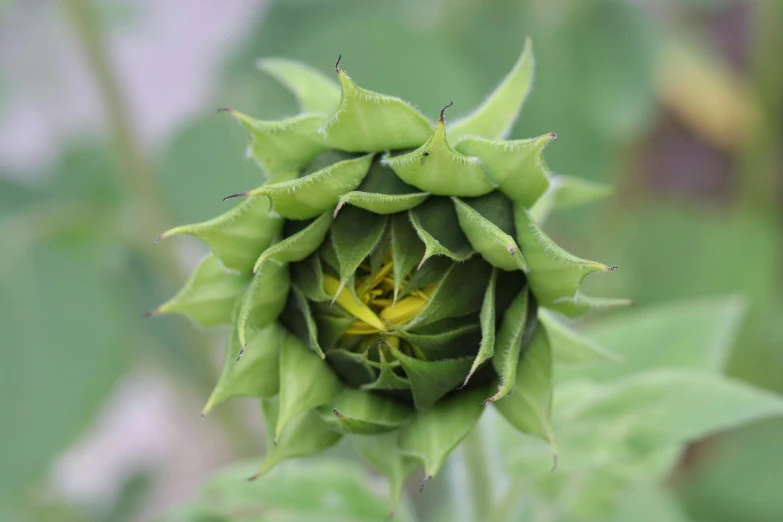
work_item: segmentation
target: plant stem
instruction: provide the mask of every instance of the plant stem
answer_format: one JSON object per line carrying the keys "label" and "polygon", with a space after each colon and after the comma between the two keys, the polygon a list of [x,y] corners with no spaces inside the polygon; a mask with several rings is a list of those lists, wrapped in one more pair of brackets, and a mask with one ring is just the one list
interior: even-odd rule
{"label": "plant stem", "polygon": [[481,522],[487,520],[493,504],[493,494],[492,475],[488,461],[488,454],[483,435],[481,422],[479,423],[466,438],[461,446],[468,487],[471,497],[471,502],[473,509],[474,521]]}
{"label": "plant stem", "polygon": [[[106,51],[108,46],[104,37],[100,13],[91,0],[64,0],[63,4],[83,51],[103,101],[111,134],[122,168],[116,174],[119,183],[124,186],[131,205],[133,226],[122,227],[123,232],[130,231],[129,243],[161,270],[166,281],[182,281],[186,278],[173,246],[163,244],[156,246],[153,256],[151,240],[166,228],[167,220],[162,210],[161,192],[157,178],[146,157],[143,149],[136,137],[125,100]],[[256,436],[249,431],[242,419],[240,410],[229,406],[216,413],[215,417],[221,422],[237,453],[244,456],[256,446]],[[192,348],[191,355],[199,369],[198,376],[207,376],[215,373],[204,338],[188,328],[186,343]],[[208,394],[213,383],[204,379],[196,379],[196,388],[200,394]]]}

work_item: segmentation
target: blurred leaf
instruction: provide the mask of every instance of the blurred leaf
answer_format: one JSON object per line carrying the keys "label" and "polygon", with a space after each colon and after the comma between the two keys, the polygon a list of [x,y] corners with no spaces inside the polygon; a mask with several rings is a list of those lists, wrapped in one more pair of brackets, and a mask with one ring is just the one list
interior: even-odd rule
{"label": "blurred leaf", "polygon": [[[390,503],[389,499],[378,495],[373,487],[373,483],[360,467],[345,460],[312,460],[305,463],[290,462],[278,469],[276,473],[264,476],[251,483],[246,483],[242,480],[253,471],[252,465],[235,466],[213,478],[204,488],[194,506],[163,518],[167,522],[277,522],[383,522],[387,520]],[[393,520],[397,522],[414,520],[407,509],[402,509]]]}
{"label": "blurred leaf", "polygon": [[608,430],[613,426],[622,426],[626,432],[637,432],[653,438],[656,444],[671,443],[683,443],[754,421],[783,414],[783,397],[755,388],[740,381],[702,372],[685,370],[656,370],[619,380],[602,388],[571,415],[572,422],[597,424]]}
{"label": "blurred leaf", "polygon": [[783,505],[780,494],[783,465],[783,454],[780,450],[780,444],[783,439],[783,419],[771,419],[735,430],[716,439],[708,440],[693,448],[692,457],[680,471],[674,484],[680,498],[695,519],[719,522],[732,522],[740,520],[748,522],[763,522],[783,519]]}
{"label": "blurred leaf", "polygon": [[606,380],[660,368],[678,368],[701,369],[719,373],[724,372],[730,349],[734,344],[745,310],[745,301],[737,296],[718,299],[688,301],[630,311],[601,321],[585,330],[585,337],[614,354],[623,358],[622,362],[582,368],[558,368],[558,379],[585,378]]}
{"label": "blurred leaf", "polygon": [[[0,416],[3,420],[3,441],[0,458],[6,471],[0,475],[0,496],[13,495],[37,478],[58,452],[79,433],[106,398],[128,364],[132,345],[127,318],[134,317],[121,301],[125,291],[111,261],[111,247],[97,240],[77,245],[60,239],[46,244],[35,245],[6,273],[0,274],[0,321],[5,357],[0,369]],[[0,498],[1,505],[8,498]]]}

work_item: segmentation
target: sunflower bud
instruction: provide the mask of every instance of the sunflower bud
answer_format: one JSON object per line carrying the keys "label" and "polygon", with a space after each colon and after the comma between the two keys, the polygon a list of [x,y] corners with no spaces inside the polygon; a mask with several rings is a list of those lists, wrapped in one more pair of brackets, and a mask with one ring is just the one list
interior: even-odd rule
{"label": "sunflower bud", "polygon": [[[366,458],[390,478],[396,496],[405,478],[420,464],[429,477],[436,475],[449,453],[462,441],[490,403],[520,431],[555,443],[549,426],[553,356],[574,337],[552,320],[547,309],[572,317],[593,308],[620,305],[628,301],[590,298],[578,290],[587,274],[611,271],[613,267],[575,257],[554,244],[534,220],[556,205],[558,188],[567,187],[569,200],[590,199],[596,188],[551,173],[543,159],[543,149],[557,137],[553,133],[526,140],[506,140],[531,85],[533,60],[530,42],[508,75],[477,110],[450,126],[445,121],[446,104],[434,124],[404,100],[362,89],[336,64],[337,82],[293,61],[265,60],[259,65],[293,91],[304,112],[283,121],[262,121],[227,109],[250,133],[249,153],[267,177],[261,186],[230,196],[245,198],[234,210],[205,223],[174,228],[160,238],[183,233],[201,238],[212,250],[180,293],[154,312],[179,313],[206,327],[229,322],[233,328],[221,375],[203,413],[233,396],[259,396],[271,445],[259,475],[285,459],[317,454],[346,436],[354,437]],[[583,357],[572,350],[566,357]]]}

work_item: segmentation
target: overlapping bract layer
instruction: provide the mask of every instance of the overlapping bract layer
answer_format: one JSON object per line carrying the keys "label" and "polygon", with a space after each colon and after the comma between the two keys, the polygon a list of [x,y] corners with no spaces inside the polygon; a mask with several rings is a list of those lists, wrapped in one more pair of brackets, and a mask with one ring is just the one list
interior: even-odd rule
{"label": "overlapping bract layer", "polygon": [[578,290],[585,275],[614,268],[575,257],[555,245],[533,220],[557,203],[556,190],[564,186],[579,194],[579,185],[564,177],[553,177],[542,158],[543,148],[555,138],[554,133],[528,140],[504,140],[520,110],[532,78],[533,53],[529,43],[512,70],[480,108],[454,125],[446,125],[443,112],[434,124],[403,100],[361,89],[336,66],[339,85],[305,66],[282,60],[264,60],[259,65],[295,92],[304,113],[280,122],[264,122],[228,109],[250,131],[250,153],[268,177],[260,187],[234,195],[248,198],[222,216],[200,224],[174,228],[160,236],[187,234],[201,238],[212,251],[179,294],[155,312],[184,314],[202,325],[232,324],[232,334],[220,379],[204,411],[233,396],[260,397],[272,446],[261,473],[284,459],[320,452],[346,434],[357,435],[362,453],[392,479],[394,492],[418,461],[431,476],[478,420],[486,403],[492,402],[517,429],[553,442],[549,421],[552,386],[552,361],[559,344],[571,343],[569,352],[592,349],[549,318],[538,322],[539,308],[573,316],[592,308],[626,303],[585,297]]}

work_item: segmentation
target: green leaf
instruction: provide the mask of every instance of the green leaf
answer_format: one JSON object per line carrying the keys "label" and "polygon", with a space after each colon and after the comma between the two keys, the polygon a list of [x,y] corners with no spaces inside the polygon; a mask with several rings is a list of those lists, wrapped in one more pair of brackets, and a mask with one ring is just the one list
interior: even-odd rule
{"label": "green leaf", "polygon": [[383,236],[386,226],[387,220],[385,216],[376,214],[354,207],[350,207],[345,209],[335,218],[331,228],[331,238],[334,249],[339,262],[340,287],[334,295],[337,296],[357,270],[360,265],[378,245]]}
{"label": "green leaf", "polygon": [[553,242],[535,223],[522,205],[515,204],[514,209],[517,237],[523,255],[529,267],[528,280],[540,306],[565,313],[582,309],[575,309],[573,304],[576,300],[583,279],[589,274],[600,271],[607,272],[616,268],[579,258],[565,251]]}
{"label": "green leaf", "polygon": [[414,319],[405,325],[403,329],[410,331],[446,318],[465,315],[479,311],[482,301],[491,273],[491,267],[478,258],[474,257],[462,263],[453,263],[442,277],[441,281],[431,296],[429,301]]}
{"label": "green leaf", "polygon": [[320,302],[331,301],[332,297],[325,293],[323,286],[323,268],[319,256],[314,254],[300,262],[290,264],[291,277],[294,284],[310,301]]}
{"label": "green leaf", "polygon": [[340,96],[340,88],[335,82],[322,73],[301,62],[291,60],[275,58],[264,58],[257,62],[258,68],[268,73],[290,90],[296,97],[301,112],[308,113],[320,113],[329,114],[333,112],[339,104]]}
{"label": "green leaf", "polygon": [[783,397],[761,390],[740,381],[699,371],[680,369],[660,369],[621,379],[603,387],[599,393],[584,403],[572,417],[575,422],[600,424],[604,429],[621,425],[628,431],[636,431],[655,438],[657,444],[674,443],[683,443],[738,426],[773,416],[783,415]]}
{"label": "green leaf", "polygon": [[324,116],[316,114],[303,114],[279,121],[263,121],[254,119],[242,113],[229,109],[223,109],[242,123],[250,134],[249,154],[257,162],[264,172],[271,175],[283,171],[302,168],[319,155],[328,149],[318,131],[324,121]]}
{"label": "green leaf", "polygon": [[73,242],[59,236],[55,241],[37,242],[17,257],[0,241],[0,258],[5,266],[0,275],[0,325],[3,360],[0,366],[0,418],[3,443],[0,452],[3,471],[0,475],[0,505],[7,508],[29,498],[28,486],[45,481],[54,459],[63,453],[91,423],[117,389],[146,343],[138,335],[140,328],[133,309],[126,300],[132,291],[131,280],[124,280],[123,264],[117,262],[115,244],[92,240]]}
{"label": "green leaf", "polygon": [[[376,482],[358,463],[340,459],[319,458],[300,462],[294,461],[287,462],[280,467],[280,472],[265,475],[250,483],[243,483],[243,479],[252,473],[254,466],[245,464],[234,466],[213,476],[197,497],[195,505],[187,509],[185,513],[174,513],[164,518],[166,522],[388,522],[389,498],[377,491]],[[408,522],[415,520],[404,504],[395,518],[394,522]]]}
{"label": "green leaf", "polygon": [[[278,263],[288,263],[297,262],[302,260],[316,251],[323,241],[332,223],[330,212],[326,212],[311,222],[307,223],[294,233],[281,241],[264,250],[258,258],[253,267],[255,273],[265,260],[270,259]],[[298,226],[301,222],[288,222]],[[251,202],[257,198],[251,198]]]}
{"label": "green leaf", "polygon": [[281,265],[271,261],[266,261],[254,275],[241,301],[237,319],[237,328],[239,341],[244,348],[247,344],[245,338],[247,327],[254,327],[262,328],[274,322],[278,317],[284,308],[290,286],[290,279],[287,265]]}
{"label": "green leaf", "polygon": [[501,82],[483,104],[472,113],[454,124],[452,134],[452,140],[456,140],[461,137],[470,135],[493,139],[503,138],[509,133],[521,110],[523,104],[531,88],[533,75],[534,60],[531,40],[527,39],[522,53],[510,72]]}
{"label": "green leaf", "polygon": [[579,365],[590,365],[598,363],[612,362],[616,363],[622,362],[623,358],[607,350],[597,343],[571,329],[556,318],[554,314],[544,309],[539,309],[538,314],[539,322],[545,326],[548,334],[554,360],[560,363]]}
{"label": "green leaf", "polygon": [[495,402],[508,394],[514,386],[516,381],[518,364],[520,360],[520,352],[522,348],[524,335],[532,326],[529,317],[531,313],[528,303],[528,291],[525,287],[514,299],[504,313],[502,322],[497,335],[495,354],[492,360],[493,365],[500,378],[499,388],[497,393],[485,401],[485,403]]}
{"label": "green leaf", "polygon": [[500,191],[513,201],[530,208],[549,189],[551,173],[543,158],[543,149],[557,137],[553,132],[536,138],[509,141],[503,140],[491,140],[473,136],[467,137],[455,144],[455,149],[464,154],[480,158],[483,170]]}
{"label": "green leaf", "polygon": [[251,191],[234,195],[238,196],[267,196],[271,200],[273,210],[280,215],[288,219],[311,219],[327,211],[331,212],[338,203],[340,196],[358,187],[367,173],[372,161],[372,153],[363,156],[338,162],[300,178],[279,183],[264,185]]}
{"label": "green leaf", "polygon": [[420,241],[416,232],[409,221],[407,214],[398,214],[391,217],[391,238],[394,284],[394,301],[396,302],[398,295],[404,284],[407,277],[423,257],[425,252],[424,244]]}
{"label": "green leaf", "polygon": [[471,358],[449,359],[434,361],[424,361],[407,356],[390,344],[390,349],[394,356],[400,363],[407,377],[417,410],[421,411],[432,407],[436,402],[461,384],[471,365]]}
{"label": "green leaf", "polygon": [[393,501],[393,505],[388,518],[392,518],[396,512],[398,506],[403,494],[405,482],[418,466],[417,460],[401,453],[397,447],[397,433],[366,437],[354,437],[359,452],[366,461],[389,480],[390,490],[390,495]]}
{"label": "green leaf", "polygon": [[406,211],[420,204],[428,198],[429,194],[418,192],[416,188],[405,183],[389,168],[383,165],[381,161],[375,160],[369,172],[356,191],[349,192],[340,198],[335,214],[347,203],[377,214],[391,214]]}
{"label": "green leaf", "polygon": [[309,303],[304,295],[301,291],[294,287],[289,294],[288,301],[281,317],[281,321],[316,353],[324,360],[325,354],[319,342],[319,333],[317,324],[315,320]]}
{"label": "green leaf", "polygon": [[184,286],[173,298],[146,314],[152,316],[160,314],[177,313],[185,316],[197,323],[206,327],[230,323],[237,303],[247,288],[251,278],[245,274],[240,274],[226,270],[220,262],[213,254],[209,254],[200,263]]}
{"label": "green leaf", "polygon": [[537,200],[530,210],[531,217],[538,223],[543,223],[554,210],[570,208],[594,202],[611,194],[611,188],[607,185],[565,175],[552,175],[550,179],[549,189],[542,197]]}
{"label": "green leaf", "polygon": [[321,406],[317,410],[322,419],[334,429],[342,433],[348,433],[360,435],[374,435],[394,431],[409,420],[414,413],[412,409],[391,399],[367,391],[363,391],[352,388],[346,388],[342,394],[326,404]]}
{"label": "green leaf", "polygon": [[426,118],[410,105],[398,98],[369,91],[358,87],[346,73],[338,68],[337,73],[342,88],[339,106],[324,124],[322,129],[326,142],[330,147],[351,152],[377,152],[415,147],[426,141],[431,132],[431,124]]}
{"label": "green leaf", "polygon": [[227,268],[243,272],[249,272],[259,254],[269,247],[282,228],[283,220],[269,215],[269,203],[259,198],[244,201],[223,215],[202,223],[177,227],[166,231],[158,237],[158,241],[174,235],[184,234],[197,237],[209,246],[213,253]]}
{"label": "green leaf", "polygon": [[281,349],[280,364],[280,399],[279,412],[274,430],[274,439],[278,440],[284,429],[297,416],[332,400],[342,391],[343,386],[331,369],[319,356],[309,349],[297,338],[288,334]]}
{"label": "green leaf", "polygon": [[206,415],[217,405],[232,397],[270,397],[276,395],[279,389],[279,359],[281,347],[286,331],[276,322],[262,329],[249,328],[247,339],[248,344],[243,359],[238,359],[241,348],[235,329],[232,328],[220,377],[201,414]]}
{"label": "green leaf", "polygon": [[496,267],[507,271],[520,270],[525,271],[527,266],[518,246],[515,240],[489,219],[483,215],[471,205],[456,198],[451,198],[454,202],[458,217],[460,227],[465,234],[474,250],[478,252],[489,263]]}
{"label": "green leaf", "polygon": [[494,403],[499,412],[520,432],[538,437],[549,442],[557,464],[557,451],[550,421],[553,389],[552,370],[552,354],[545,329],[542,325],[538,325],[529,344],[524,351],[517,367],[516,384],[509,394]]}
{"label": "green leaf", "polygon": [[418,265],[420,269],[426,260],[435,255],[442,255],[456,261],[463,261],[472,255],[471,244],[459,227],[455,226],[458,220],[454,206],[447,198],[430,198],[421,205],[409,211],[410,221],[420,239],[425,245],[425,253]]}
{"label": "green leaf", "polygon": [[[305,457],[319,454],[337,443],[343,435],[329,428],[314,410],[307,410],[284,422],[287,429],[275,437],[272,444],[267,444],[267,453],[259,470],[246,480],[254,480],[262,476],[281,462],[288,459]],[[279,426],[282,419],[281,415],[285,415],[284,398],[281,393],[280,398],[263,398],[261,402],[264,421],[268,434],[272,433],[272,426]],[[282,353],[286,353],[285,348]]]}
{"label": "green leaf", "polygon": [[399,430],[398,445],[401,452],[415,458],[423,463],[428,478],[435,476],[442,466],[446,458],[468,434],[478,422],[483,410],[481,403],[487,392],[486,388],[476,388],[476,389],[457,392],[439,402],[432,408],[426,411],[417,413],[411,422]]}
{"label": "green leaf", "polygon": [[425,143],[412,152],[395,156],[387,153],[382,160],[383,164],[389,167],[405,182],[431,194],[443,196],[480,196],[493,190],[494,186],[482,169],[478,158],[463,155],[453,149],[447,141],[445,124],[441,113],[441,118],[436,125],[435,131]]}
{"label": "green leaf", "polygon": [[482,364],[494,355],[494,351],[496,328],[495,290],[497,278],[497,270],[493,269],[489,282],[485,291],[480,312],[481,340],[479,350],[465,379],[462,386],[466,386],[471,377],[479,367]]}

